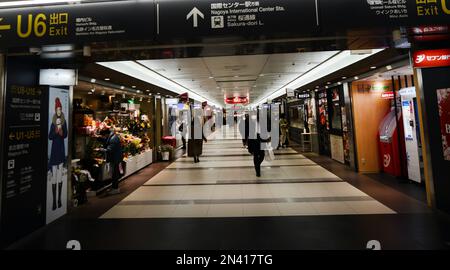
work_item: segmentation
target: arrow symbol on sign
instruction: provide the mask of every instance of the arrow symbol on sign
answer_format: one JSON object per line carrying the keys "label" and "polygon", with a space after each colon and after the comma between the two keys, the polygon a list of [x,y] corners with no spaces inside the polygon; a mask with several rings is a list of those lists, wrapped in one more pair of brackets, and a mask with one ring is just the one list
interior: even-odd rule
{"label": "arrow symbol on sign", "polygon": [[[0,31],[3,30],[10,30],[11,29],[11,25],[0,25]],[[0,18],[0,22],[3,21],[3,18]]]}
{"label": "arrow symbol on sign", "polygon": [[193,18],[193,26],[194,28],[198,27],[198,16],[199,16],[203,19],[204,19],[204,15],[200,10],[195,7],[187,14],[186,19],[187,20],[189,20],[192,16]]}

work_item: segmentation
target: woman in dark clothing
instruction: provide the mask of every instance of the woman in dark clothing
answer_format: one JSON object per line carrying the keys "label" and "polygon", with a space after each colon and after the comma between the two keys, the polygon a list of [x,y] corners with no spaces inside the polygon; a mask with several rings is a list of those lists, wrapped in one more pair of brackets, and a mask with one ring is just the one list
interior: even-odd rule
{"label": "woman in dark clothing", "polygon": [[[62,111],[62,105],[59,98],[55,98],[55,113],[53,116],[48,138],[52,141],[50,159],[49,157],[48,169],[51,173],[51,177],[49,179],[52,183],[52,192],[53,198],[52,211],[62,207],[61,195],[63,186],[63,170],[65,170],[64,165],[66,161],[65,144],[65,140],[68,135],[67,128],[67,124],[64,115]],[[57,190],[57,184],[58,186],[58,197],[56,196]]]}
{"label": "woman in dark clothing", "polygon": [[241,134],[243,146],[244,147],[248,146],[249,128],[249,116],[250,115],[246,114],[244,115],[244,119],[240,119],[239,124],[239,129]]}
{"label": "woman in dark clothing", "polygon": [[[196,116],[192,121],[190,131],[190,136],[188,142],[188,156],[193,157],[194,159],[194,163],[196,163],[200,162],[199,157],[202,153],[202,151],[203,141],[207,142],[207,140],[204,136],[203,131],[203,124],[202,117],[200,116]],[[195,135],[195,127],[196,127],[202,131],[198,131],[201,133],[201,138],[196,138]]]}

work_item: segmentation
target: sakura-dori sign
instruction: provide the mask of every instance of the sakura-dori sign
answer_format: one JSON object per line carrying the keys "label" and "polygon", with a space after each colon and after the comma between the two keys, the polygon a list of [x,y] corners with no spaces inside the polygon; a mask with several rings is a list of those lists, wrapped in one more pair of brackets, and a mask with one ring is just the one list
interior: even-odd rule
{"label": "sakura-dori sign", "polygon": [[414,67],[417,68],[422,68],[439,67],[450,66],[450,49],[442,49],[438,50],[428,50],[418,51],[414,53],[413,57],[414,63]]}

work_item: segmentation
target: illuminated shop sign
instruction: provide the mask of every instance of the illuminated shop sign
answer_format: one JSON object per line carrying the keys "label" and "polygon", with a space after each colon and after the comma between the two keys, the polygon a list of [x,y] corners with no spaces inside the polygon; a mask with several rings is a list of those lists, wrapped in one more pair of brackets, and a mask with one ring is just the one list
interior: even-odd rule
{"label": "illuminated shop sign", "polygon": [[394,97],[394,92],[392,91],[386,91],[388,92],[383,92],[381,95],[382,98],[385,99],[393,99]]}
{"label": "illuminated shop sign", "polygon": [[299,99],[306,99],[311,98],[311,97],[310,93],[301,93],[303,94],[298,94],[297,97]]}
{"label": "illuminated shop sign", "polygon": [[235,96],[237,97],[231,97],[225,98],[225,103],[228,104],[247,104],[249,101],[247,97],[239,97]]}
{"label": "illuminated shop sign", "polygon": [[450,49],[442,49],[438,50],[427,50],[419,51],[415,52],[413,56],[414,62],[414,67],[418,68],[441,67],[446,66],[450,66]]}

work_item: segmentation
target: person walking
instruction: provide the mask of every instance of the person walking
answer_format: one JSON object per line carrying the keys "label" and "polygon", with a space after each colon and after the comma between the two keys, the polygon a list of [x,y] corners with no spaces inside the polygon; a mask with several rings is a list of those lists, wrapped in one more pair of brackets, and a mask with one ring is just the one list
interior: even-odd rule
{"label": "person walking", "polygon": [[106,162],[109,162],[111,167],[113,171],[112,176],[112,181],[111,188],[108,192],[109,195],[119,194],[120,192],[119,185],[119,181],[120,177],[123,172],[123,168],[121,171],[121,169],[123,158],[123,151],[122,149],[119,135],[115,133],[114,127],[109,129],[105,129],[100,132],[100,135],[104,143],[104,148],[99,150],[106,153]]}
{"label": "person walking", "polygon": [[260,133],[259,123],[259,119],[257,117],[256,126],[256,138],[250,139],[250,138],[246,141],[248,141],[248,149],[249,153],[253,155],[253,159],[254,167],[256,172],[256,176],[259,177],[261,176],[261,165],[264,160],[265,156],[265,152],[261,145],[264,143],[270,142],[270,137],[267,139],[262,139]]}
{"label": "person walking", "polygon": [[245,149],[248,145],[249,129],[249,116],[248,114],[244,114],[242,118],[240,119],[239,124],[239,129],[242,139],[243,146]]}
{"label": "person walking", "polygon": [[285,114],[281,114],[279,125],[280,125],[280,142],[277,148],[278,150],[280,146],[284,148],[286,147],[286,139],[289,144],[288,132],[289,128],[289,125],[287,119],[285,118]]}
{"label": "person walking", "polygon": [[[207,139],[204,136],[203,129],[203,125],[202,116],[198,115],[193,118],[191,125],[190,132],[190,136],[188,142],[188,156],[194,158],[194,163],[196,163],[200,162],[199,158],[202,153],[203,141],[207,143]],[[201,133],[201,138],[196,138],[195,135],[200,135],[195,132],[196,129],[199,130],[197,133]]]}

